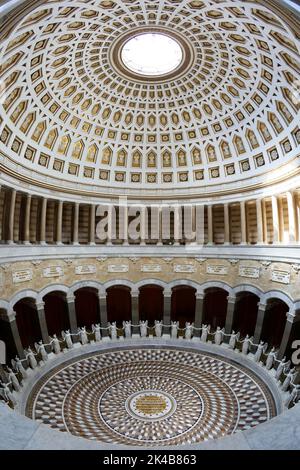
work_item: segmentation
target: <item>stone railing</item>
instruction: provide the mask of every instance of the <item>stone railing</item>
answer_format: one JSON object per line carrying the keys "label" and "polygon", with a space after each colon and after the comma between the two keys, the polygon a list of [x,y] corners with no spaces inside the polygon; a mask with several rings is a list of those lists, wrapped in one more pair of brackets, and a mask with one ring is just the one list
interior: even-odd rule
{"label": "stone railing", "polygon": [[[248,334],[242,339],[239,333],[234,331],[230,334],[226,334],[224,330],[219,327],[213,332],[208,324],[196,329],[193,323],[186,323],[184,328],[179,328],[179,322],[172,322],[168,325],[164,325],[162,321],[155,321],[154,325],[149,326],[147,321],[141,321],[136,326],[129,321],[124,321],[122,327],[118,327],[116,322],[109,323],[107,328],[101,328],[99,324],[92,325],[91,331],[84,327],[78,328],[78,333],[72,334],[69,330],[61,332],[61,336],[53,335],[47,345],[42,342],[35,343],[34,347],[35,351],[30,347],[24,350],[24,360],[17,357],[11,361],[12,368],[6,366],[1,375],[7,379],[1,382],[0,397],[13,408],[16,404],[15,392],[19,392],[26,381],[28,371],[41,367],[56,356],[74,348],[83,347],[90,343],[113,341],[120,342],[125,339],[145,339],[161,338],[182,339],[206,343],[211,343],[221,347],[227,348],[239,354],[247,356],[269,372],[277,381],[278,386],[285,395],[285,407],[289,408],[295,405],[300,399],[300,386],[294,382],[298,372],[291,366],[291,361],[277,359],[277,352],[274,347],[270,349],[266,343],[262,342],[255,344]],[[102,336],[102,330],[107,330],[109,335]],[[193,335],[197,332],[197,336]]]}

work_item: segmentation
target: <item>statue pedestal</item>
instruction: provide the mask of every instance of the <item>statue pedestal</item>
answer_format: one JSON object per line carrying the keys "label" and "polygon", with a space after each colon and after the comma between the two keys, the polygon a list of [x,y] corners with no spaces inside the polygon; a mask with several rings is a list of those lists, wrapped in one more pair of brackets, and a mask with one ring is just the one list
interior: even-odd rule
{"label": "statue pedestal", "polygon": [[101,341],[104,342],[110,342],[111,340],[110,336],[105,336],[103,337],[102,337]]}

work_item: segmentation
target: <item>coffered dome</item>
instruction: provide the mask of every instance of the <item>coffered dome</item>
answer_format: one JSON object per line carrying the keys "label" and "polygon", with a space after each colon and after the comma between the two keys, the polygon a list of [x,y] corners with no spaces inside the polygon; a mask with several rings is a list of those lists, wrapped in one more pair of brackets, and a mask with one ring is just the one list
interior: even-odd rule
{"label": "coffered dome", "polygon": [[[152,195],[193,194],[200,195],[260,187],[288,177],[298,172],[300,139],[299,114],[300,35],[296,23],[281,11],[280,16],[271,2],[223,1],[160,0],[70,1],[45,1],[16,23],[10,31],[4,31],[0,54],[0,72],[2,87],[0,108],[1,160],[4,171],[29,181],[58,188],[64,186],[75,192],[80,189],[103,193],[119,193]],[[147,74],[138,72],[124,61],[124,49],[131,40],[146,34],[161,35],[180,46],[182,57],[169,69]]]}

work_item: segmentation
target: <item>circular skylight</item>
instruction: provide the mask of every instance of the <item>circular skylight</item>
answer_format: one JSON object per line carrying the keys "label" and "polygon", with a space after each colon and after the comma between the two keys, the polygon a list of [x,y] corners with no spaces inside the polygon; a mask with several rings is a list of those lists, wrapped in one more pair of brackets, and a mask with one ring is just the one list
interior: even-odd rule
{"label": "circular skylight", "polygon": [[157,33],[145,33],[132,38],[123,46],[121,58],[124,64],[127,68],[136,73],[147,76],[160,76],[171,72],[179,66],[183,58],[183,53],[179,44],[173,39],[165,35]]}

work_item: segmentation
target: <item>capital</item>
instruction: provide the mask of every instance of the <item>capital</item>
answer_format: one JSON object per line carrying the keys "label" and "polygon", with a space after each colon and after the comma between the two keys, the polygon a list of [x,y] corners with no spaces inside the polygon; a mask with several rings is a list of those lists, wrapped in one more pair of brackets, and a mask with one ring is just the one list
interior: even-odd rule
{"label": "capital", "polygon": [[167,288],[166,287],[163,291],[164,297],[171,297],[172,295],[172,290]]}
{"label": "capital", "polygon": [[43,301],[40,301],[36,302],[37,311],[38,310],[43,310],[45,305],[45,302]]}
{"label": "capital", "polygon": [[267,306],[268,305],[260,302],[256,305],[258,305],[258,309],[262,311],[265,311]]}

